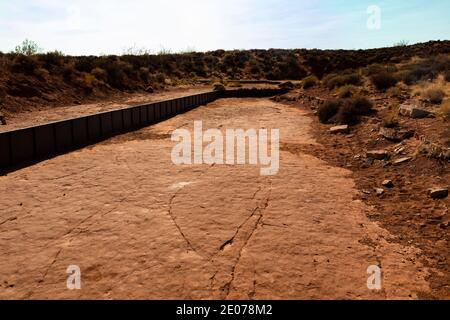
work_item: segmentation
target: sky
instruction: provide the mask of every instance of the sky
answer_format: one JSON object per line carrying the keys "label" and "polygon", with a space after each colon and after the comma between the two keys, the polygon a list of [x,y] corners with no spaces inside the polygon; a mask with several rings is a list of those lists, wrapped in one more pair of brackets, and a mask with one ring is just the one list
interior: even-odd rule
{"label": "sky", "polygon": [[152,52],[167,50],[174,52],[187,51],[206,51],[218,49],[317,48],[322,49],[362,49],[391,46],[401,41],[406,41],[410,44],[432,40],[450,40],[450,0],[400,0],[396,1],[376,0],[166,0],[0,0],[0,51],[8,52],[25,39],[35,40],[44,51],[58,50],[73,55],[121,54],[128,48],[144,48]]}

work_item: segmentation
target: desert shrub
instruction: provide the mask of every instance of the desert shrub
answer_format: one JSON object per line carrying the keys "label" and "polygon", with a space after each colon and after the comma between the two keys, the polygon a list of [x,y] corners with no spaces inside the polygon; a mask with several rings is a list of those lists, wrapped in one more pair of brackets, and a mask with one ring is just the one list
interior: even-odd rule
{"label": "desert shrub", "polygon": [[438,88],[431,88],[424,90],[422,93],[422,98],[432,103],[433,104],[438,104],[442,103],[443,99],[445,96],[445,95],[444,91]]}
{"label": "desert shrub", "polygon": [[77,71],[89,73],[95,68],[95,57],[85,56],[80,56],[82,57],[77,57],[75,60],[75,68]]}
{"label": "desert shrub", "polygon": [[69,82],[73,81],[76,74],[76,72],[75,67],[73,63],[70,63],[64,66],[62,71],[63,79],[67,82]]}
{"label": "desert shrub", "polygon": [[97,67],[91,71],[91,74],[97,79],[101,81],[106,82],[108,78],[108,74],[107,73],[104,69]]}
{"label": "desert shrub", "polygon": [[38,79],[44,80],[48,78],[49,74],[50,74],[48,70],[42,67],[41,68],[37,68],[34,72],[34,73]]}
{"label": "desert shrub", "polygon": [[79,78],[74,81],[76,85],[80,87],[88,93],[91,93],[95,87],[100,86],[98,85],[102,84],[93,74],[89,73],[82,73],[80,78]]}
{"label": "desert shrub", "polygon": [[444,72],[444,79],[448,82],[450,82],[450,70],[448,70]]}
{"label": "desert shrub", "polygon": [[336,115],[335,122],[339,123],[340,124],[346,124],[350,125],[355,124],[358,122],[359,116],[360,115],[356,114],[352,104],[347,102],[348,103],[343,103],[340,107]]}
{"label": "desert shrub", "polygon": [[344,86],[339,89],[338,96],[340,98],[349,98],[354,96],[358,94],[358,88],[355,86],[351,85],[347,85],[345,86]]}
{"label": "desert shrub", "polygon": [[310,75],[302,80],[302,85],[303,89],[307,89],[313,87],[317,85],[319,80],[318,79],[316,76],[312,75]]}
{"label": "desert shrub", "polygon": [[373,105],[369,99],[362,97],[358,97],[354,98],[343,99],[341,106],[336,116],[336,122],[343,124],[353,125],[358,123],[361,116],[371,114]]}
{"label": "desert shrub", "polygon": [[445,121],[450,121],[450,100],[446,100],[441,106],[440,108],[440,112],[442,115]]}
{"label": "desert shrub", "polygon": [[370,114],[373,110],[373,105],[371,101],[366,98],[362,97],[357,97],[355,98],[351,98],[332,100],[327,101],[319,107],[317,116],[318,115],[319,119],[322,123],[335,122],[342,124],[347,124],[352,125],[358,123],[361,116]]}
{"label": "desert shrub", "polygon": [[380,73],[372,76],[371,79],[372,82],[378,90],[384,91],[396,85],[398,81],[392,74],[385,72],[384,73]]}
{"label": "desert shrub", "polygon": [[382,119],[382,126],[386,128],[393,128],[398,127],[399,123],[399,117],[391,114],[388,115],[385,115]]}
{"label": "desert shrub", "polygon": [[42,51],[42,50],[38,45],[37,43],[31,40],[25,39],[21,44],[15,47],[14,52],[15,53],[20,55],[24,55],[29,56],[34,55]]}
{"label": "desert shrub", "polygon": [[141,67],[139,70],[139,78],[147,83],[150,78],[150,73],[149,68],[145,67]]}
{"label": "desert shrub", "polygon": [[346,85],[353,85],[357,86],[360,85],[362,80],[360,75],[356,73],[349,73],[351,74],[337,75],[330,75],[326,77],[325,76],[324,82],[327,87],[331,90]]}
{"label": "desert shrub", "polygon": [[159,72],[154,75],[154,81],[160,83],[164,83],[166,78],[166,75],[165,77],[164,73]]}
{"label": "desert shrub", "polygon": [[128,78],[125,72],[125,66],[130,66],[130,65],[119,60],[114,59],[110,59],[104,64],[103,68],[107,73],[107,83],[111,86],[118,89],[124,89],[128,88]]}
{"label": "desert shrub", "polygon": [[321,123],[326,123],[336,115],[340,108],[342,103],[340,100],[328,100],[323,103],[323,104],[319,106],[317,114],[318,118]]}
{"label": "desert shrub", "polygon": [[364,97],[355,97],[357,98],[347,99],[348,103],[352,106],[354,112],[358,115],[369,115],[373,110],[373,103],[368,99]]}
{"label": "desert shrub", "polygon": [[396,73],[396,77],[399,81],[403,81],[405,84],[410,85],[414,84],[420,81],[427,80],[427,81],[435,79],[439,73],[438,69],[441,69],[436,64],[434,67],[431,60],[420,60],[417,62],[408,64],[404,66]]}
{"label": "desert shrub", "polygon": [[62,67],[64,64],[64,55],[62,52],[56,51],[52,51],[54,52],[49,52],[45,54],[39,56],[40,61],[42,61],[43,66],[48,70],[49,70],[53,67]]}
{"label": "desert shrub", "polygon": [[392,87],[388,89],[387,92],[388,97],[393,98],[399,98],[403,95],[402,94],[401,90],[397,87]]}
{"label": "desert shrub", "polygon": [[18,55],[13,59],[12,66],[12,70],[13,72],[24,73],[30,75],[34,74],[35,70],[39,67],[39,63],[37,61],[33,56],[22,55]]}

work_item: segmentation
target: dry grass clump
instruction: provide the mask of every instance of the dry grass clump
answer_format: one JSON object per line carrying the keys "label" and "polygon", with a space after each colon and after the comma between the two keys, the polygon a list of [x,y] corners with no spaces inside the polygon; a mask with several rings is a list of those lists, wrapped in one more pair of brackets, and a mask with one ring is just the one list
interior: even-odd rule
{"label": "dry grass clump", "polygon": [[446,100],[441,106],[440,108],[440,112],[444,119],[444,120],[449,121],[450,121],[450,100]]}
{"label": "dry grass clump", "polygon": [[342,87],[341,87],[338,92],[338,97],[341,98],[350,98],[356,96],[360,94],[360,91],[358,87],[351,85],[347,85]]}
{"label": "dry grass clump", "polygon": [[428,101],[433,104],[441,104],[445,96],[445,93],[441,88],[434,86],[431,87],[422,91],[421,96],[424,100]]}
{"label": "dry grass clump", "polygon": [[303,89],[307,89],[316,86],[319,82],[318,78],[314,75],[310,75],[302,80],[302,85]]}
{"label": "dry grass clump", "polygon": [[373,110],[373,103],[368,99],[364,97],[355,97],[357,98],[352,98],[329,100],[320,106],[318,110],[318,114],[319,120],[323,123],[333,123],[353,125],[359,123],[361,116],[370,114]]}
{"label": "dry grass clump", "polygon": [[331,90],[337,88],[341,87],[345,85],[352,85],[356,86],[361,85],[362,81],[362,77],[357,73],[350,73],[346,74],[340,75],[333,74],[326,76],[323,80],[327,88]]}
{"label": "dry grass clump", "polygon": [[377,89],[381,91],[385,91],[390,88],[395,86],[396,85],[398,81],[396,77],[395,78],[393,74],[386,72],[382,72],[371,76],[371,80],[374,85]]}

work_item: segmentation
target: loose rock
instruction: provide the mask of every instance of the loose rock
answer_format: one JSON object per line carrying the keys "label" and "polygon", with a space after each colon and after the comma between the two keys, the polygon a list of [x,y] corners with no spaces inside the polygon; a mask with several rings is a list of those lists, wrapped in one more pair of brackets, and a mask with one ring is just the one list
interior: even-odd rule
{"label": "loose rock", "polygon": [[377,196],[380,196],[384,194],[385,193],[384,189],[378,188],[376,189],[375,189]]}
{"label": "loose rock", "polygon": [[226,90],[225,86],[221,83],[215,83],[213,86],[213,90],[216,91],[224,91]]}
{"label": "loose rock", "polygon": [[387,188],[393,188],[394,186],[393,182],[391,181],[393,180],[384,180],[382,183],[383,186]]}
{"label": "loose rock", "polygon": [[384,127],[380,129],[379,135],[383,137],[388,140],[395,142],[400,142],[406,139],[413,137],[415,132],[412,130],[400,130],[393,128],[384,128]]}
{"label": "loose rock", "polygon": [[434,189],[430,189],[429,192],[430,197],[434,199],[443,199],[447,197],[448,197],[449,192],[448,188],[432,188]]}
{"label": "loose rock", "polygon": [[416,119],[428,117],[431,113],[429,111],[416,107],[418,106],[410,105],[402,105],[401,107],[400,105],[399,113],[404,116]]}
{"label": "loose rock", "polygon": [[371,150],[373,151],[368,151],[366,154],[367,157],[370,158],[378,160],[383,160],[387,158],[388,158],[389,154],[386,150]]}
{"label": "loose rock", "polygon": [[337,134],[341,133],[346,134],[344,133],[349,133],[349,126],[347,125],[339,125],[341,126],[337,126],[330,128],[330,133]]}
{"label": "loose rock", "polygon": [[294,89],[295,86],[294,85],[291,81],[286,81],[288,82],[284,82],[279,85],[280,90],[281,89],[290,90]]}

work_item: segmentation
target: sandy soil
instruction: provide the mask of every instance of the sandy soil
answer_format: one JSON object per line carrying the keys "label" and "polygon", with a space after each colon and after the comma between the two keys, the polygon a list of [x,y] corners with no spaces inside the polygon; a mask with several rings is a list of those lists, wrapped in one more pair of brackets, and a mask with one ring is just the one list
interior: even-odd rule
{"label": "sandy soil", "polygon": [[[429,272],[420,262],[421,251],[413,246],[395,242],[396,237],[366,217],[375,211],[358,199],[358,191],[348,169],[335,167],[311,155],[298,151],[298,146],[318,146],[311,133],[311,120],[305,111],[265,99],[229,99],[218,101],[154,126],[78,151],[70,153],[0,177],[1,208],[0,231],[0,298],[129,299],[179,298],[184,299],[332,299],[382,299],[391,298],[410,299],[430,289],[426,278]],[[283,148],[280,154],[280,172],[275,176],[261,177],[258,166],[195,165],[179,166],[171,164],[170,153],[175,143],[169,139],[174,128],[192,129],[193,120],[204,120],[204,128],[279,128]],[[368,290],[366,269],[371,265],[381,265],[383,278],[381,291]],[[82,289],[71,291],[66,288],[66,268],[70,265],[81,266]]]}

